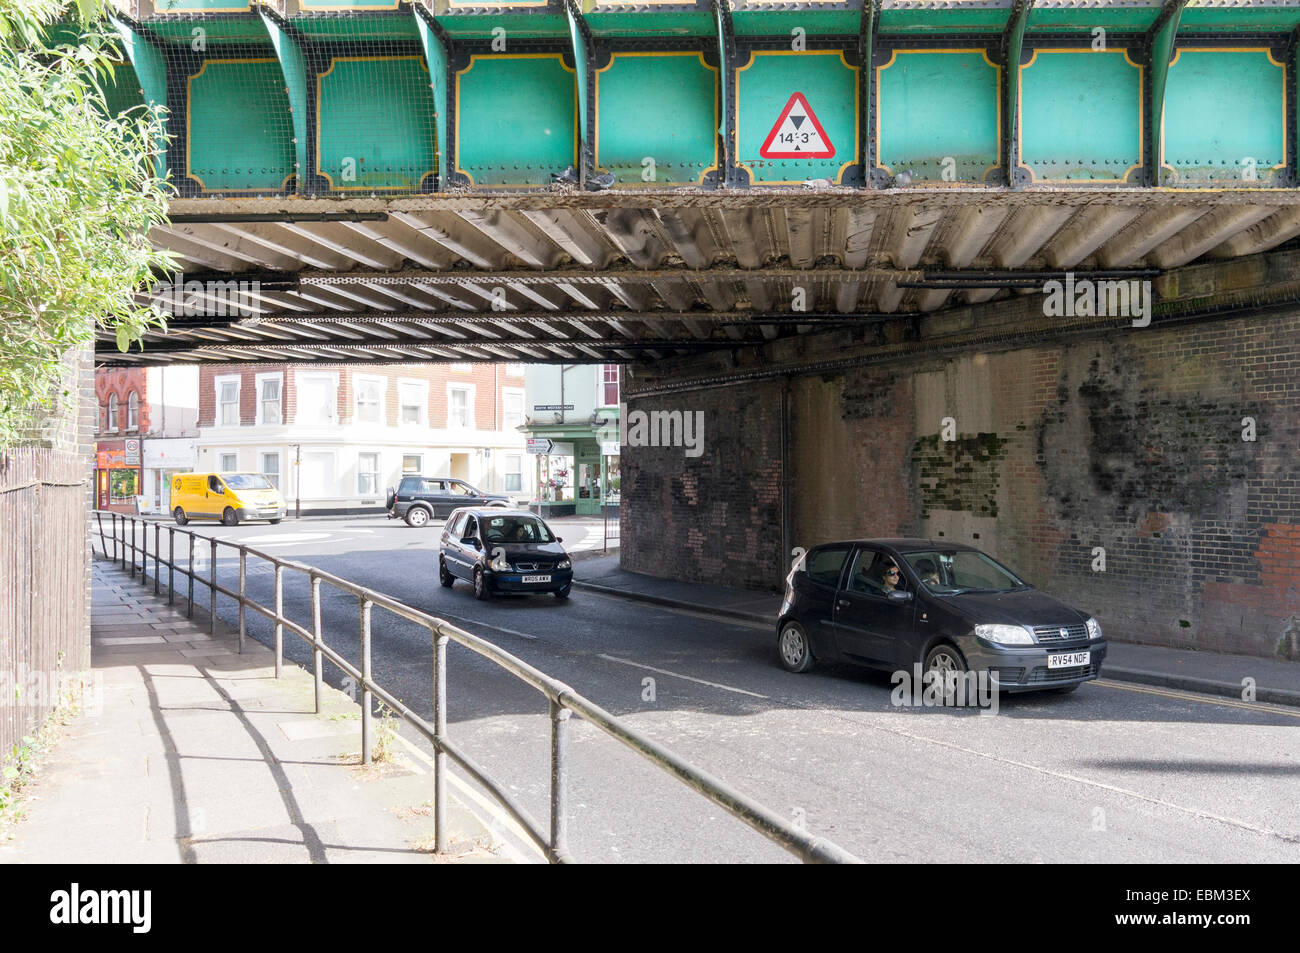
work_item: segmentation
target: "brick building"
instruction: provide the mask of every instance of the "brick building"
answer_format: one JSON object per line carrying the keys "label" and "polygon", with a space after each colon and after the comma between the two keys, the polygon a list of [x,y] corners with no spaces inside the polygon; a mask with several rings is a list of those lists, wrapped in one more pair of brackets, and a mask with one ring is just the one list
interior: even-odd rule
{"label": "brick building", "polygon": [[95,395],[97,403],[95,434],[94,499],[97,507],[121,512],[168,512],[171,474],[193,469],[197,462],[198,368],[178,366],[139,368],[100,368],[95,371]]}
{"label": "brick building", "polygon": [[263,472],[279,487],[292,508],[300,502],[303,513],[367,512],[383,510],[386,489],[408,473],[459,478],[485,491],[505,493],[522,500],[533,493],[533,474],[525,462],[525,439],[518,429],[524,422],[524,365],[455,363],[394,365],[204,365],[199,372],[199,470]]}

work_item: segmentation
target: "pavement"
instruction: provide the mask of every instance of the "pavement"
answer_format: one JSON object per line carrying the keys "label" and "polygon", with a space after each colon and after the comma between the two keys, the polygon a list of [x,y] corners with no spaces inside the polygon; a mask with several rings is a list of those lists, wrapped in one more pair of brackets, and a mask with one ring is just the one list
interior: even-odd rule
{"label": "pavement", "polygon": [[[1111,679],[1242,699],[1247,679],[1254,680],[1254,701],[1300,707],[1300,664],[1283,660],[1167,648],[1110,640],[1103,676]],[[575,586],[646,603],[701,612],[753,622],[774,624],[783,598],[778,594],[657,578],[620,568],[618,552],[586,559],[575,568]]]}
{"label": "pavement", "polygon": [[512,859],[510,853],[458,796],[450,794],[446,808],[450,851],[433,855],[432,778],[429,764],[412,745],[393,739],[389,761],[360,766],[360,708],[347,695],[327,685],[320,715],[315,713],[313,676],[289,661],[277,681],[272,650],[249,638],[240,654],[236,629],[219,620],[213,637],[208,617],[199,609],[187,620],[180,597],[174,607],[110,563],[93,564],[92,689],[23,796],[23,817],[0,842],[0,863],[403,863],[492,862]]}

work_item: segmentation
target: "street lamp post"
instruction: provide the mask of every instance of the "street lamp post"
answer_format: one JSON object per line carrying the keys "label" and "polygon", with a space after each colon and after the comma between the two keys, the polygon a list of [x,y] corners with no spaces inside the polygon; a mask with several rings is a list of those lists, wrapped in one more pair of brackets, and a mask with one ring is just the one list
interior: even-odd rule
{"label": "street lamp post", "polygon": [[291,444],[295,452],[295,520],[301,519],[301,444]]}

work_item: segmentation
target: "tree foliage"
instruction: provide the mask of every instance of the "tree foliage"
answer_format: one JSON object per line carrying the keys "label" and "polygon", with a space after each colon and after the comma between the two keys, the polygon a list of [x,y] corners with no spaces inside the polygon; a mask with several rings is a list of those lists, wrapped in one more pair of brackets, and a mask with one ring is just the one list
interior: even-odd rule
{"label": "tree foliage", "polygon": [[149,228],[166,220],[167,186],[154,175],[153,151],[161,133],[160,117],[142,106],[122,116],[110,115],[103,88],[121,54],[116,40],[98,21],[104,0],[0,0],[0,449],[15,445],[61,398],[62,363],[69,350],[86,346],[99,328],[114,330],[119,348],[126,350],[157,317],[146,305],[137,304],[135,293],[151,284],[153,272],[172,264],[146,240]]}

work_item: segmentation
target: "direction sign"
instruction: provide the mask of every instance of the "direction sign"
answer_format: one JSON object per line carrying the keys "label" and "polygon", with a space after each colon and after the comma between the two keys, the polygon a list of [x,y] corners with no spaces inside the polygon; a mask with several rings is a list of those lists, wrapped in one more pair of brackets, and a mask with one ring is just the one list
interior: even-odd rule
{"label": "direction sign", "polygon": [[830,158],[835,155],[835,148],[802,92],[795,92],[788,101],[759,150],[761,157],[772,159],[819,159]]}

